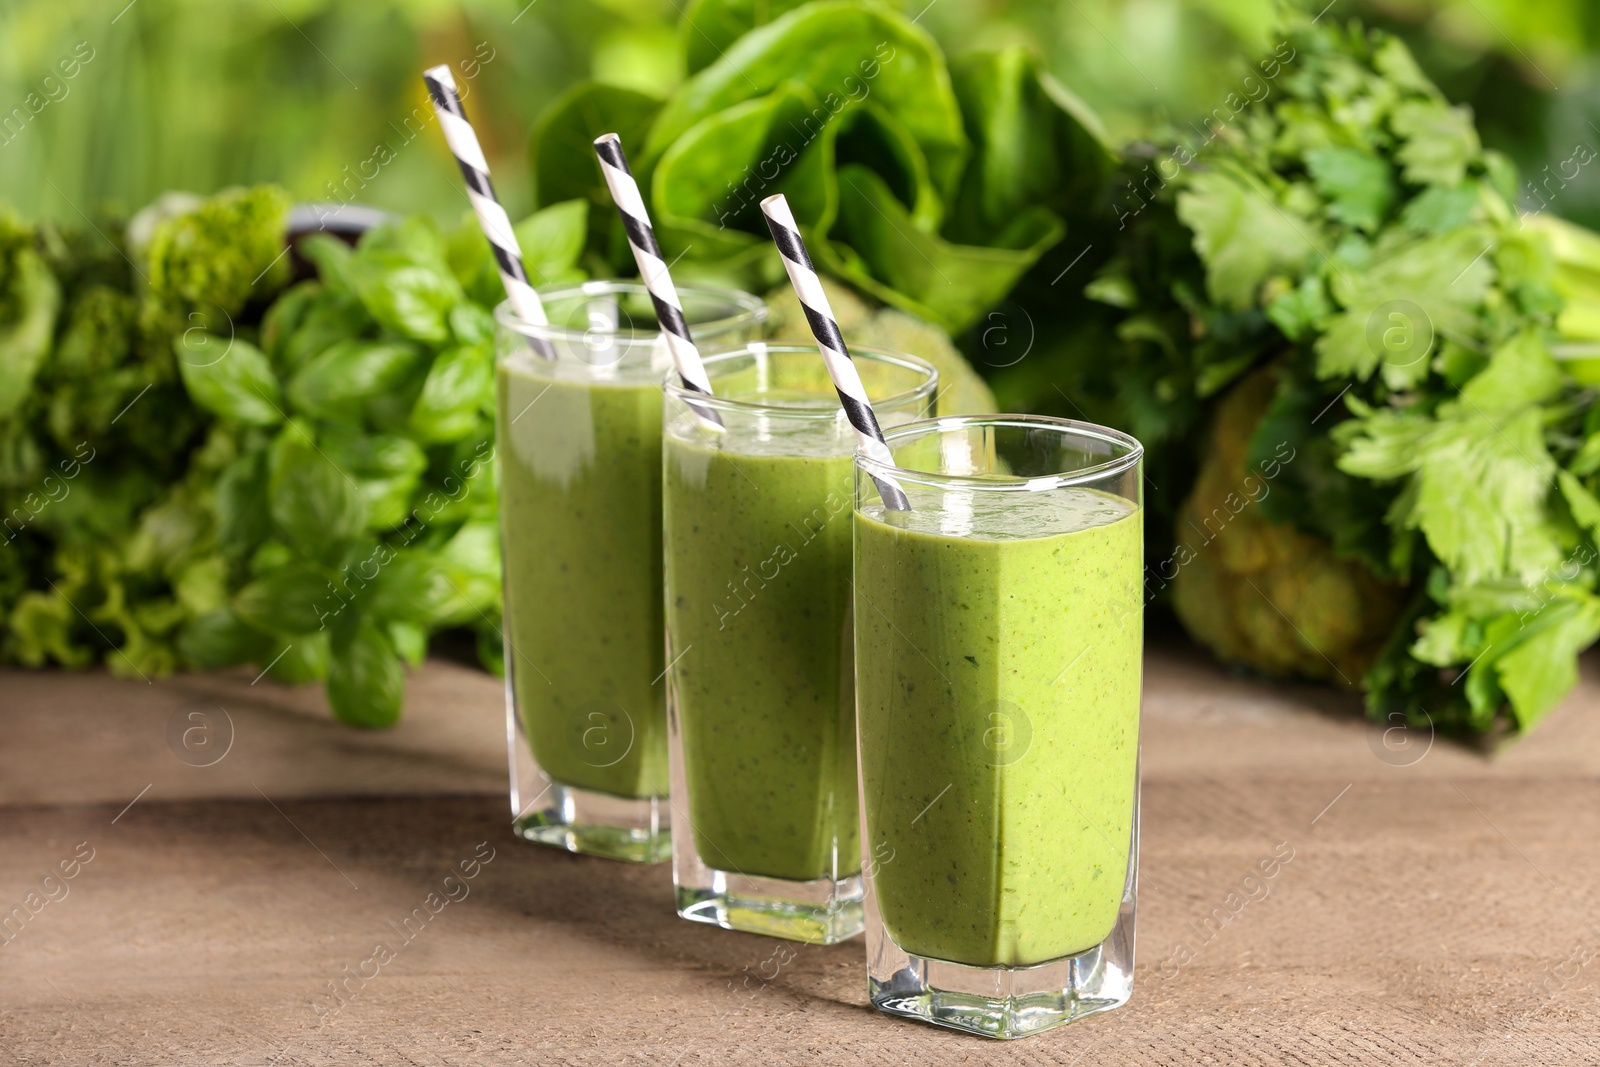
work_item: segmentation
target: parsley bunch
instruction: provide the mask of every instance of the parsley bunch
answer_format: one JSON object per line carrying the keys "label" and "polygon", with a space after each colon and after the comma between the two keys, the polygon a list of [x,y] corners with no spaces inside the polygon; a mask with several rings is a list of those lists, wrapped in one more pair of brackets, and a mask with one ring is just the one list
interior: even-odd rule
{"label": "parsley bunch", "polygon": [[[1154,469],[1198,488],[1173,521],[1180,562],[1170,568],[1176,609],[1197,639],[1228,657],[1267,671],[1361,680],[1371,714],[1476,731],[1535,724],[1576,682],[1575,655],[1600,636],[1596,535],[1600,532],[1600,407],[1560,335],[1594,319],[1580,305],[1600,306],[1598,241],[1563,224],[1519,216],[1515,168],[1480,144],[1469,109],[1450,105],[1395,37],[1297,15],[1274,56],[1269,92],[1219,111],[1202,132],[1133,149],[1119,188],[1117,248],[1086,292],[1116,309],[1114,407],[1135,430],[1170,453]],[[1210,437],[1199,441],[1204,414],[1220,413]]]}

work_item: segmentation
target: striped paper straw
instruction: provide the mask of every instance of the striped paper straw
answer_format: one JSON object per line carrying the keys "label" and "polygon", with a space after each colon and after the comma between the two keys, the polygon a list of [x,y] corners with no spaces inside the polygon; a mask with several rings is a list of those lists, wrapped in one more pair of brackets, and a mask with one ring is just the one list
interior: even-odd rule
{"label": "striped paper straw", "polygon": [[[617,208],[642,280],[651,298],[659,324],[683,386],[687,391],[711,395],[710,383],[697,348],[693,342],[682,312],[681,303],[656,239],[638,186],[632,175],[617,133],[606,133],[593,141],[603,175]],[[704,422],[720,428],[724,425],[717,412],[709,406],[696,404],[691,400],[688,404]]]}
{"label": "striped paper straw", "polygon": [[[467,119],[449,65],[438,65],[424,71],[423,76],[448,146],[458,162],[472,206],[493,253],[501,279],[512,307],[519,318],[536,326],[547,326],[549,321],[539,296],[529,282],[518,243],[508,216],[498,201],[490,180],[488,166],[475,131]],[[531,338],[532,347],[545,359],[556,359],[556,354],[547,340]]]}
{"label": "striped paper straw", "polygon": [[[894,463],[859,376],[785,198],[781,193],[763,199],[760,205],[793,287],[836,389],[840,403],[856,435],[862,452],[877,463],[893,468]],[[910,503],[901,487],[890,477],[873,474],[873,480],[886,507],[891,510],[910,511]]]}

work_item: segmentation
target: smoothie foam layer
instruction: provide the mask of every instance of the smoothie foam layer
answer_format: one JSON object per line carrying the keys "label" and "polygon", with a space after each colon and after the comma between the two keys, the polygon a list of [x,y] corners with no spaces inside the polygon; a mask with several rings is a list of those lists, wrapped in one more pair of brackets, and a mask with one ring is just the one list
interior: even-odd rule
{"label": "smoothie foam layer", "polygon": [[943,492],[938,506],[891,514],[870,506],[855,513],[858,706],[864,813],[876,867],[874,890],[885,927],[897,945],[911,954],[975,966],[1026,966],[1084,951],[1108,937],[1118,916],[1127,868],[1137,761],[1142,635],[1142,515],[1133,503],[1092,490],[1055,488],[1036,493],[988,490]]}

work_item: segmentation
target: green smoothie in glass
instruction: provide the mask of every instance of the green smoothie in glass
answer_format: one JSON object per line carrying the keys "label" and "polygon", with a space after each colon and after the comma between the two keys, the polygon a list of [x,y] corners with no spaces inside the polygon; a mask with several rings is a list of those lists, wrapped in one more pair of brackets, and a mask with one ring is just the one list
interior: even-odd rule
{"label": "green smoothie in glass", "polygon": [[[598,282],[543,296],[552,325],[538,328],[514,319],[505,307],[498,312],[497,417],[507,667],[514,812],[522,836],[571,850],[636,860],[664,859],[668,850],[664,799],[669,785],[666,745],[661,518],[661,373],[670,363],[642,285]],[[758,334],[765,309],[755,297],[724,290],[684,290],[684,315],[703,343],[741,343]]]}
{"label": "green smoothie in glass", "polygon": [[[708,429],[669,385],[664,440],[666,577],[673,735],[675,863],[680,915],[721,925],[813,941],[834,941],[859,931],[860,860],[853,708],[851,601],[851,453],[854,441],[815,345],[755,346],[705,360],[723,430]],[[914,357],[863,350],[854,353],[865,384],[890,424],[927,414],[937,382],[935,369]]]}
{"label": "green smoothie in glass", "polygon": [[[871,468],[896,479],[912,502],[910,511],[888,511],[859,471],[855,518],[856,660],[863,815],[873,869],[869,959],[874,1003],[893,1011],[1005,1037],[1067,1020],[1019,1006],[1029,998],[1068,1001],[1067,1017],[1122,1002],[1125,990],[1073,988],[1088,971],[1060,964],[1103,949],[1128,911],[1131,971],[1131,850],[1135,840],[1142,641],[1142,536],[1137,443],[1111,431],[1036,417],[996,416],[922,423],[887,434],[897,468]],[[1012,972],[1009,996],[975,998],[955,972]]]}
{"label": "green smoothie in glass", "polygon": [[505,626],[522,726],[541,770],[563,784],[626,798],[659,797],[667,792],[664,690],[651,682],[660,676],[664,663],[660,513],[661,399],[655,383],[560,380],[539,363],[498,367],[502,522],[516,539],[506,545],[505,578],[509,590]]}

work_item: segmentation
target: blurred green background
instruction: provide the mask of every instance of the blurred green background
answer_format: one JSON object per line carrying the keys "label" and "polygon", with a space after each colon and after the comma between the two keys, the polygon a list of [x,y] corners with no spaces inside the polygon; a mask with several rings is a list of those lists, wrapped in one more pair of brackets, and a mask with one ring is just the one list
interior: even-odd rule
{"label": "blurred green background", "polygon": [[[513,217],[531,204],[524,145],[535,115],[560,90],[582,76],[659,93],[682,77],[678,34],[696,35],[692,0],[132,0],[6,0],[0,7],[0,198],[24,217],[68,220],[104,209],[134,210],[168,188],[206,192],[240,182],[277,181],[301,199],[340,199],[455,219],[464,206],[456,172],[431,122],[418,73],[427,64],[452,63]],[[1548,179],[1550,209],[1590,225],[1600,225],[1600,167],[1557,177],[1576,145],[1600,146],[1600,4],[1588,0],[1337,0],[1329,8],[1400,32],[1450,97],[1473,105],[1486,143],[1513,156],[1527,181]],[[1136,139],[1163,120],[1185,123],[1223,101],[1250,55],[1267,49],[1271,0],[917,0],[900,6],[952,51],[1020,41],[1039,51],[1057,76],[1098,110],[1115,142]],[[1525,192],[1525,208],[1541,206]]]}

